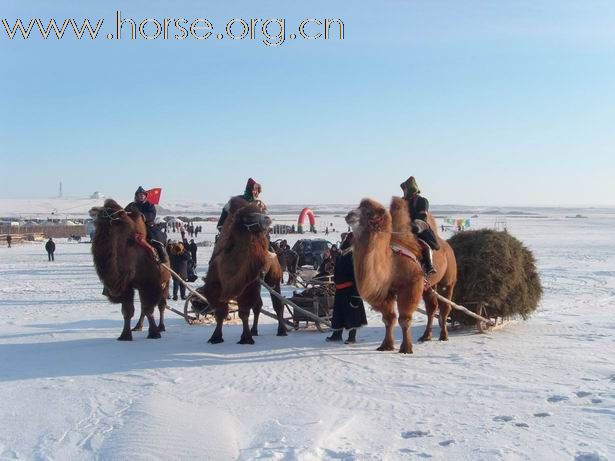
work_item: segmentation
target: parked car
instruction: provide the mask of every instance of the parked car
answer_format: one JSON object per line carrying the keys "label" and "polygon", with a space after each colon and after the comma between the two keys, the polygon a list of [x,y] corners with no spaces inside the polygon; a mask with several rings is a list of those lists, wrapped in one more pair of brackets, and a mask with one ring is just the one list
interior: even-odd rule
{"label": "parked car", "polygon": [[299,267],[307,265],[311,266],[315,269],[319,269],[318,268],[324,259],[324,252],[332,247],[332,243],[324,239],[301,239],[296,242],[292,248],[299,256],[299,260],[298,265]]}

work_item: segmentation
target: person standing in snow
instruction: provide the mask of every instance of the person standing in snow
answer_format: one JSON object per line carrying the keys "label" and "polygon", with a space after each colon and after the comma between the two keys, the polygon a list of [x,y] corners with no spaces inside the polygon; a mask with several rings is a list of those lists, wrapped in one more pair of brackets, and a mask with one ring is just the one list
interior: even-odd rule
{"label": "person standing in snow", "polygon": [[170,251],[170,261],[171,269],[178,274],[182,281],[173,274],[173,300],[178,300],[178,289],[179,289],[182,301],[186,299],[186,290],[185,285],[180,281],[186,282],[188,279],[188,267],[191,262],[191,258],[189,253],[182,242],[179,242],[172,245]]}
{"label": "person standing in snow", "polygon": [[342,335],[344,328],[349,330],[348,339],[344,342],[347,344],[355,343],[357,329],[367,324],[367,318],[364,304],[358,292],[354,275],[352,248],[353,233],[347,233],[340,247],[340,252],[336,262],[334,272],[335,292],[335,296],[331,328],[334,332],[325,340],[334,342],[343,340]]}
{"label": "person standing in snow", "polygon": [[51,236],[46,243],[45,246],[45,250],[47,251],[48,257],[48,261],[54,261],[54,255],[56,247],[55,243],[52,239]]}
{"label": "person standing in snow", "polygon": [[9,249],[10,247],[11,249],[12,237],[10,234],[6,236],[6,241]]}
{"label": "person standing in snow", "polygon": [[190,253],[195,266],[196,266],[197,262],[197,255],[198,247],[194,240],[195,239],[191,239],[189,245],[188,244],[188,249]]}

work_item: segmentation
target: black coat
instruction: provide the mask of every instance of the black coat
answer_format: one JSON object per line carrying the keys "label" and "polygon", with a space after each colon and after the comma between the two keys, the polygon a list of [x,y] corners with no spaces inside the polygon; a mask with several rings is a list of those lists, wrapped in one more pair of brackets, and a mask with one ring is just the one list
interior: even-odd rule
{"label": "black coat", "polygon": [[188,251],[184,250],[181,254],[171,254],[170,257],[171,268],[184,280],[187,280],[188,276],[188,264],[190,260],[191,262],[191,257]]}
{"label": "black coat", "polygon": [[196,263],[197,256],[197,252],[198,248],[196,243],[190,243],[188,246],[189,251],[194,262],[195,261]]}
{"label": "black coat", "polygon": [[414,198],[407,199],[410,216],[412,222],[416,219],[426,220],[429,209],[429,203],[427,199],[417,194]]}
{"label": "black coat", "polygon": [[154,205],[147,201],[143,202],[137,202],[135,201],[128,205],[127,208],[132,205],[136,206],[139,210],[144,216],[147,227],[154,225],[156,216],[156,209]]}
{"label": "black coat", "polygon": [[48,253],[52,253],[55,252],[56,247],[55,242],[54,242],[50,240],[46,242],[45,248]]}
{"label": "black coat", "polygon": [[343,284],[353,284],[347,288],[336,288],[332,321],[332,329],[334,330],[358,328],[367,324],[367,318],[364,304],[358,292],[354,275],[352,250],[348,252],[342,252],[338,257],[335,265],[334,280],[337,287]]}

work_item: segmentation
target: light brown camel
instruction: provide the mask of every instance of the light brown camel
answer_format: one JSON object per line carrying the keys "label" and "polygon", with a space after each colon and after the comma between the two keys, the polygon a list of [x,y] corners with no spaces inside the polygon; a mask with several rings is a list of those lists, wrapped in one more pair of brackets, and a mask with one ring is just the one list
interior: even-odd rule
{"label": "light brown camel", "polygon": [[[239,344],[254,344],[253,336],[258,336],[258,320],[262,305],[260,278],[264,273],[265,282],[279,293],[282,276],[282,270],[275,253],[269,252],[269,241],[267,236],[271,220],[264,212],[264,208],[258,203],[249,203],[238,196],[230,201],[229,215],[225,222],[211,259],[208,272],[205,278],[205,285],[200,289],[214,309],[217,324],[209,342],[215,344],[223,342],[222,329],[223,323],[228,314],[230,300],[237,299],[239,316],[242,320],[243,330]],[[278,299],[272,296],[272,301],[278,320],[277,336],[287,336],[287,331],[283,321],[283,305]],[[252,329],[248,328],[250,309],[255,314]]]}
{"label": "light brown camel", "polygon": [[[160,332],[165,331],[163,314],[165,309],[170,277],[169,273],[154,261],[150,251],[138,245],[135,241],[135,234],[146,235],[145,222],[142,215],[136,207],[125,210],[113,200],[107,199],[102,207],[92,208],[89,214],[93,217],[96,231],[92,243],[92,253],[97,273],[105,288],[104,293],[111,303],[121,303],[124,322],[124,327],[118,340],[125,341],[133,340],[130,325],[134,312],[134,289],[138,290],[141,304],[141,313],[147,317],[149,326],[148,338],[161,338]],[[156,324],[153,314],[156,304],[160,312],[160,325]]]}
{"label": "light brown camel", "polygon": [[[429,317],[427,327],[420,341],[430,340],[436,308],[440,307],[440,340],[448,340],[446,320],[451,307],[445,303],[439,303],[434,293],[430,291],[424,291],[424,276],[419,260],[421,251],[415,236],[411,231],[409,214],[406,201],[396,197],[391,202],[390,213],[384,206],[370,199],[364,199],[358,209],[351,211],[346,218],[346,222],[353,228],[355,235],[353,242],[355,276],[361,297],[371,305],[373,309],[381,313],[386,329],[385,337],[378,350],[385,351],[394,350],[393,328],[397,316],[402,330],[403,338],[399,353],[412,353],[412,341],[410,328],[413,314],[417,308],[421,298],[424,299]],[[456,280],[456,264],[453,252],[449,245],[438,236],[441,249],[434,254],[434,260],[437,272],[429,278],[430,284],[450,300]],[[430,224],[435,231],[435,223],[433,217],[429,216]],[[397,301],[397,314],[394,308]]]}

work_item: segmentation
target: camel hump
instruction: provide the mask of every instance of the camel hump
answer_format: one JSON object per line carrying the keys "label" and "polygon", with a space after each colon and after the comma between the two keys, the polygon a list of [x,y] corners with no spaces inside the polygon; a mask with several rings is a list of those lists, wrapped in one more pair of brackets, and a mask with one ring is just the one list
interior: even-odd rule
{"label": "camel hump", "polygon": [[431,212],[428,212],[427,218],[427,222],[429,225],[436,238],[439,238],[438,227],[436,220]]}
{"label": "camel hump", "polygon": [[392,198],[390,206],[390,210],[392,221],[393,228],[393,232],[411,233],[411,227],[410,216],[407,202],[402,198],[396,196]]}
{"label": "camel hump", "polygon": [[113,199],[109,198],[105,200],[104,205],[105,208],[110,208],[116,210],[123,208]]}

